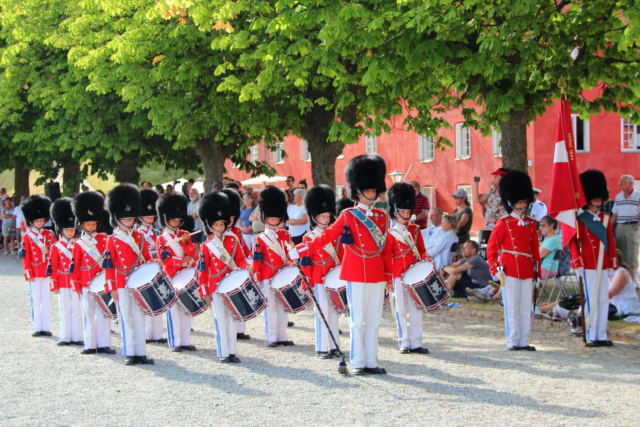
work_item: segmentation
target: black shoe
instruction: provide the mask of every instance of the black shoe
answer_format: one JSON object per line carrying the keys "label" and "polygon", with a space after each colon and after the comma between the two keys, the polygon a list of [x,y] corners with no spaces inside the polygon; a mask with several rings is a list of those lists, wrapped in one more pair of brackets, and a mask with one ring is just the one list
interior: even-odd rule
{"label": "black shoe", "polygon": [[181,349],[187,351],[192,351],[192,352],[197,350],[195,346],[191,345],[187,345],[189,346],[180,346]]}
{"label": "black shoe", "polygon": [[340,352],[336,349],[334,349],[330,351],[329,354],[331,354],[333,357],[338,358],[340,357]]}
{"label": "black shoe", "polygon": [[273,348],[278,347],[279,344],[276,342],[270,342],[272,343],[268,343],[267,346],[269,348]]}
{"label": "black shoe", "polygon": [[591,348],[600,347],[600,343],[597,341],[588,341],[585,346]]}
{"label": "black shoe", "polygon": [[410,352],[411,351],[407,348],[405,347],[401,347],[403,348],[400,348],[399,352],[402,354],[409,354]]}
{"label": "black shoe", "polygon": [[293,346],[295,345],[293,341],[280,341],[276,343],[281,346]]}
{"label": "black shoe", "polygon": [[317,357],[324,360],[331,359],[333,359],[333,356],[327,352],[317,352]]}
{"label": "black shoe", "polygon": [[137,358],[137,363],[147,365],[154,365],[155,363],[153,359],[148,358],[145,356],[135,356],[136,360]]}
{"label": "black shoe", "polygon": [[71,342],[65,341],[60,341],[55,345],[60,346],[67,346],[71,345]]}
{"label": "black shoe", "polygon": [[520,349],[521,348],[514,346],[510,346],[512,347],[508,347],[507,350],[510,351],[519,351]]}
{"label": "black shoe", "polygon": [[361,376],[365,375],[365,370],[361,368],[357,368],[353,370],[352,374],[355,376]]}
{"label": "black shoe", "polygon": [[172,347],[170,350],[173,352],[177,352],[179,353],[183,351],[181,347]]}
{"label": "black shoe", "polygon": [[38,337],[42,336],[42,332],[38,331],[37,332],[33,332],[31,335],[34,337]]}
{"label": "black shoe", "polygon": [[126,356],[125,359],[125,365],[134,365],[138,363],[139,363],[136,359],[136,357],[132,356]]}
{"label": "black shoe", "polygon": [[599,346],[605,347],[609,347],[613,346],[613,342],[609,340],[599,340],[595,341],[599,344]]}
{"label": "black shoe", "polygon": [[245,333],[237,333],[237,339],[240,340],[249,340],[251,339],[250,335],[249,335]]}
{"label": "black shoe", "polygon": [[364,372],[368,374],[381,375],[386,375],[387,373],[386,369],[378,367],[374,368],[366,368],[365,366],[364,371]]}
{"label": "black shoe", "polygon": [[233,354],[230,354],[229,357],[232,363],[241,363],[241,361],[238,357]]}
{"label": "black shoe", "polygon": [[44,336],[51,337],[52,335],[52,333],[48,331],[41,331],[41,335]]}
{"label": "black shoe", "polygon": [[71,344],[74,345],[80,346],[84,346],[84,341],[71,341]]}
{"label": "black shoe", "polygon": [[287,327],[293,327],[295,325],[294,322],[290,321],[287,323]]}
{"label": "black shoe", "polygon": [[109,347],[100,347],[102,348],[97,348],[97,353],[100,354],[116,354],[116,350]]}
{"label": "black shoe", "polygon": [[232,361],[230,357],[226,357],[222,358],[219,358],[219,363],[232,363]]}
{"label": "black shoe", "polygon": [[420,347],[409,350],[411,353],[424,354],[429,354],[429,350],[425,348],[421,347]]}
{"label": "black shoe", "polygon": [[163,344],[167,343],[167,339],[163,338],[159,339],[154,341],[157,343]]}
{"label": "black shoe", "polygon": [[535,347],[529,345],[525,346],[519,347],[519,350],[532,351],[536,351]]}
{"label": "black shoe", "polygon": [[81,354],[95,354],[97,353],[97,349],[86,349],[86,348],[81,351]]}
{"label": "black shoe", "polygon": [[156,340],[154,340],[148,339],[150,340],[146,340],[146,344],[156,343]]}

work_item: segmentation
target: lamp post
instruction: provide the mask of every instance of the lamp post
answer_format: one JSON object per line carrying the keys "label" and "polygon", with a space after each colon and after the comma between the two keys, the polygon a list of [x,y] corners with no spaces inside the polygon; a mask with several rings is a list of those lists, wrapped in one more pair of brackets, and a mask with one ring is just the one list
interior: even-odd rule
{"label": "lamp post", "polygon": [[399,170],[394,170],[394,171],[388,174],[392,180],[393,183],[400,183],[403,177],[403,173],[398,171]]}

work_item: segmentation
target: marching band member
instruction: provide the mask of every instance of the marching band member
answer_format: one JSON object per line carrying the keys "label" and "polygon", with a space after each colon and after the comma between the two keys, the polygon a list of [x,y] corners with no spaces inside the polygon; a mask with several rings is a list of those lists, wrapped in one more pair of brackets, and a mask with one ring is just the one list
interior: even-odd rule
{"label": "marching band member", "polygon": [[51,247],[56,241],[54,233],[43,228],[50,217],[51,202],[49,198],[39,195],[35,195],[28,198],[21,206],[22,213],[28,230],[22,237],[22,247],[18,254],[22,260],[25,280],[29,282],[32,320],[32,336],[52,336],[50,330],[50,288],[46,270]]}
{"label": "marching band member", "polygon": [[[141,201],[141,213],[139,217],[139,223],[136,229],[142,233],[149,248],[150,253],[153,258],[157,258],[156,240],[160,233],[154,228],[154,224],[158,215],[156,207],[159,197],[155,191],[150,189],[144,189],[140,191]],[[166,343],[168,340],[163,338],[163,315],[153,316],[145,315],[145,338],[147,343]]]}
{"label": "marching band member", "polygon": [[509,351],[516,351],[520,350],[535,351],[535,347],[529,345],[527,341],[530,328],[534,279],[540,266],[539,246],[536,220],[525,215],[527,209],[534,199],[531,180],[527,173],[519,171],[511,171],[502,177],[499,186],[499,192],[504,208],[509,215],[498,220],[493,230],[487,246],[487,260],[494,279],[503,276],[503,302],[505,314],[506,342]]}
{"label": "marching band member", "polygon": [[348,164],[345,172],[350,198],[357,202],[356,207],[345,209],[334,224],[323,232],[320,236],[307,244],[301,244],[290,250],[290,256],[294,259],[317,251],[337,237],[341,237],[341,243],[346,246],[341,269],[340,279],[347,281],[347,294],[350,311],[350,324],[351,348],[350,359],[355,375],[374,374],[387,374],[386,370],[378,366],[378,334],[382,313],[386,284],[390,286],[391,278],[389,251],[383,254],[387,236],[388,220],[385,212],[372,207],[379,194],[386,191],[386,165],[380,155],[364,154],[353,158]]}
{"label": "marching band member", "polygon": [[233,233],[226,231],[231,224],[231,208],[228,196],[222,192],[208,194],[201,200],[198,210],[199,217],[202,221],[209,238],[202,245],[202,251],[198,265],[200,293],[213,308],[215,320],[216,332],[217,353],[220,363],[239,363],[240,359],[235,354],[235,350],[237,338],[237,323],[225,307],[222,297],[217,292],[217,285],[228,273],[238,268],[249,268],[240,246],[240,240]]}
{"label": "marching band member", "polygon": [[268,347],[273,348],[279,345],[286,346],[294,346],[293,342],[288,340],[286,329],[288,321],[288,316],[281,304],[277,301],[274,293],[270,286],[270,280],[280,269],[287,265],[288,260],[286,245],[291,243],[289,232],[281,228],[288,218],[286,197],[283,191],[275,187],[268,187],[260,193],[259,207],[262,219],[265,224],[265,231],[256,237],[253,259],[253,268],[256,273],[258,281],[262,283],[268,303],[265,313],[265,328]]}
{"label": "marching band member", "polygon": [[58,294],[60,311],[60,331],[58,345],[63,346],[72,344],[82,345],[82,331],[81,326],[82,314],[80,298],[72,291],[70,268],[73,258],[72,254],[77,232],[75,225],[75,220],[72,210],[72,198],[60,198],[51,205],[51,215],[55,228],[59,235],[59,240],[52,245],[49,262],[51,266],[48,270],[50,278],[50,288],[53,293]]}
{"label": "marching band member", "polygon": [[585,301],[584,305],[587,324],[582,326],[586,328],[587,347],[613,346],[613,344],[607,337],[607,329],[609,302],[608,292],[609,288],[608,279],[614,275],[614,271],[618,268],[615,239],[610,215],[599,211],[603,202],[610,198],[605,177],[601,171],[595,170],[589,170],[579,175],[584,191],[587,205],[578,211],[578,234],[569,242],[572,255],[572,266],[576,271],[579,277],[583,277]]}
{"label": "marching band member", "polygon": [[[168,276],[172,278],[183,269],[195,265],[196,248],[188,232],[180,229],[183,219],[188,216],[187,211],[188,200],[184,195],[176,193],[159,200],[156,205],[160,224],[164,229],[163,233],[157,238],[157,247],[160,251],[163,265]],[[191,344],[191,334],[192,318],[186,314],[179,304],[174,304],[167,313],[167,327],[169,346],[173,352],[190,351],[196,351],[196,347]]]}
{"label": "marching band member", "polygon": [[134,229],[135,222],[141,211],[141,199],[139,190],[131,184],[120,184],[110,191],[107,198],[107,207],[111,217],[111,222],[115,229],[114,234],[108,237],[105,255],[106,288],[118,305],[118,311],[120,319],[123,353],[126,365],[143,364],[154,364],[153,360],[146,357],[145,322],[145,314],[126,288],[127,278],[138,266],[152,260],[149,250],[149,246],[141,232]]}
{"label": "marching band member", "polygon": [[84,315],[83,329],[84,333],[84,348],[81,354],[116,354],[115,349],[110,349],[110,340],[111,320],[104,315],[89,292],[89,283],[102,272],[102,263],[107,244],[107,234],[96,232],[105,220],[104,199],[102,195],[94,191],[77,194],[73,201],[72,208],[78,225],[82,232],[80,237],[74,244],[73,253],[72,284],[73,290],[82,300]]}
{"label": "marching band member", "polygon": [[[339,265],[343,255],[343,249],[338,236],[319,250],[308,255],[301,259],[301,265],[313,289],[316,299],[330,326],[334,339],[339,340],[339,314],[330,302],[328,293],[324,285],[324,277],[331,269]],[[335,195],[332,189],[326,185],[320,185],[309,190],[304,200],[304,204],[313,230],[303,236],[303,243],[309,243],[322,234],[335,220],[335,214],[336,208]],[[316,354],[322,359],[331,359],[338,354],[334,343],[330,339],[327,329],[316,308],[316,320],[315,324],[316,342]]]}
{"label": "marching band member", "polygon": [[391,252],[394,289],[394,293],[396,300],[396,317],[399,339],[398,343],[401,354],[417,353],[422,354],[429,354],[428,350],[422,346],[423,330],[423,314],[406,290],[402,282],[402,276],[409,267],[425,258],[426,253],[420,227],[414,224],[410,224],[411,215],[415,206],[415,192],[412,185],[405,183],[396,183],[388,190],[389,216],[396,219],[396,225],[390,229],[387,241],[388,248]]}

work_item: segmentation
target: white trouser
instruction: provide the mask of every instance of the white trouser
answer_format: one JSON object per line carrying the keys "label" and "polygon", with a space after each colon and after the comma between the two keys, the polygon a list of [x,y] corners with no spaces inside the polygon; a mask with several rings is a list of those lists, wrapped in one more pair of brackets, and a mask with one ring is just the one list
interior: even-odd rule
{"label": "white trouser", "polygon": [[423,313],[418,307],[403,285],[400,278],[394,278],[394,293],[396,301],[396,312],[395,314],[397,323],[399,340],[399,348],[405,348],[414,349],[422,347],[423,325]]}
{"label": "white trouser", "polygon": [[162,339],[163,335],[164,324],[163,319],[163,315],[151,316],[145,315],[145,340],[158,340]]}
{"label": "white trouser", "polygon": [[237,333],[245,333],[246,331],[246,323],[242,321],[238,322],[237,323]]}
{"label": "white trouser", "polygon": [[50,300],[50,289],[49,287],[50,281],[48,277],[44,278],[35,278],[29,282],[30,297],[31,303],[31,314],[32,332],[50,332],[50,309],[51,305]]}
{"label": "white trouser", "polygon": [[277,299],[273,291],[269,285],[270,280],[262,280],[263,289],[267,300],[267,306],[265,312],[265,325],[266,339],[268,343],[288,341],[286,328],[287,330],[288,317],[281,303]]}
{"label": "white trouser", "polygon": [[121,329],[122,347],[122,354],[125,356],[146,356],[145,323],[145,315],[143,311],[127,289],[123,288],[117,290],[119,299],[118,308]]}
{"label": "white trouser", "polygon": [[84,314],[83,328],[84,332],[84,348],[91,349],[101,348],[110,346],[111,320],[104,315],[96,303],[94,297],[89,293],[88,288],[83,288],[82,291],[83,296],[82,299]]}
{"label": "white trouser", "polygon": [[255,238],[253,234],[242,234],[242,236],[247,246],[250,251],[253,251],[254,239]]}
{"label": "white trouser", "polygon": [[351,343],[350,360],[353,369],[370,368],[378,368],[378,333],[382,315],[384,298],[385,282],[371,283],[347,282],[347,296],[350,312],[349,318]]}
{"label": "white trouser", "polygon": [[226,358],[231,354],[235,354],[235,350],[237,338],[237,323],[229,313],[225,306],[222,298],[215,292],[211,294],[211,296],[213,305],[214,319],[216,331],[216,342],[217,356],[220,358]]}
{"label": "white trouser", "polygon": [[[328,293],[324,285],[320,284],[314,284],[314,295],[330,327],[332,333],[335,339],[339,341],[339,315],[335,310],[329,299]],[[318,311],[317,307],[315,307],[315,314],[316,352],[328,352],[336,348]]]}
{"label": "white trouser", "polygon": [[533,283],[532,279],[527,279],[523,280],[515,278],[509,276],[505,276],[505,284],[503,288],[503,301],[505,316],[505,334],[507,347],[524,347],[528,345],[527,339],[530,329],[532,302]]}
{"label": "white trouser", "polygon": [[183,309],[179,307],[178,303],[175,303],[166,313],[166,318],[168,341],[169,348],[184,346],[190,346],[191,342],[190,337],[191,333],[192,317],[186,315]]}
{"label": "white trouser", "polygon": [[602,271],[599,285],[597,291],[597,301],[595,307],[592,303],[596,292],[596,270],[585,270],[583,279],[585,283],[585,319],[588,317],[591,310],[595,310],[595,318],[591,326],[586,332],[587,340],[593,341],[600,340],[607,340],[607,328],[609,305],[608,291],[609,287],[607,269]]}
{"label": "white trouser", "polygon": [[72,289],[66,288],[60,288],[58,292],[60,316],[60,329],[59,340],[63,342],[77,342],[82,340],[82,315],[81,302],[79,297]]}

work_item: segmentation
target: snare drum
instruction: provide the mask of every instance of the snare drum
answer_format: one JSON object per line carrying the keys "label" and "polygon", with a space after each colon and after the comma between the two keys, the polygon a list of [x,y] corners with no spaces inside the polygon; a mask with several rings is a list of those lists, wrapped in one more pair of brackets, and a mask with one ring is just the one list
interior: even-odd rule
{"label": "snare drum", "polygon": [[209,304],[200,296],[196,270],[195,268],[186,268],[177,273],[172,280],[173,285],[177,295],[177,302],[180,308],[184,311],[186,315],[194,317],[204,312],[209,308]]}
{"label": "snare drum", "polygon": [[432,311],[443,305],[447,300],[449,296],[447,289],[438,276],[433,263],[426,261],[422,261],[411,266],[402,276],[401,280],[404,287],[415,302],[418,308],[424,311]]}
{"label": "snare drum", "polygon": [[102,313],[106,318],[113,319],[117,319],[117,309],[115,301],[113,301],[111,294],[105,291],[106,279],[106,275],[104,271],[102,271],[89,282],[88,291],[93,298],[96,304]]}
{"label": "snare drum", "polygon": [[302,284],[303,280],[299,273],[298,267],[294,266],[289,266],[281,269],[272,278],[269,285],[277,299],[287,313],[297,313],[303,310],[311,304],[311,298],[307,291],[302,289]]}
{"label": "snare drum", "polygon": [[236,322],[249,320],[259,315],[266,307],[266,299],[261,289],[255,282],[247,271],[243,269],[238,269],[227,274],[217,286],[217,292],[223,300],[225,306]]}
{"label": "snare drum", "polygon": [[325,276],[323,282],[331,303],[338,314],[342,314],[349,315],[349,310],[346,287],[347,282],[339,279],[341,268],[340,265],[331,269]]}
{"label": "snare drum", "polygon": [[126,287],[143,311],[150,316],[157,316],[162,314],[175,304],[177,300],[176,293],[169,278],[164,273],[157,263],[151,262],[143,265],[135,269],[127,279]]}

